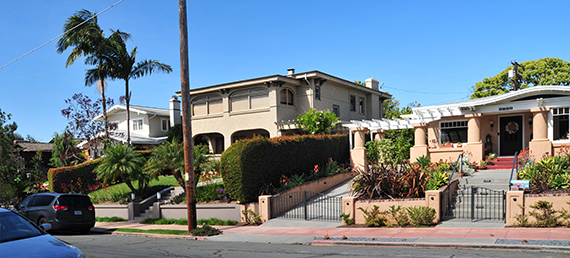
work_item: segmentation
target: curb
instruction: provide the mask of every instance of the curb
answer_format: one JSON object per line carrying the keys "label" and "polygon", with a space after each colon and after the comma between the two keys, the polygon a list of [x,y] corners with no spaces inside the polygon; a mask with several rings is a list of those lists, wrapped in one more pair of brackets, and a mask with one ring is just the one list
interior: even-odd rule
{"label": "curb", "polygon": [[192,240],[205,240],[205,237],[201,236],[195,236],[187,235],[189,236],[183,235],[171,235],[161,234],[141,233],[120,232],[112,232],[111,235],[123,236],[136,237],[155,238],[164,239],[171,239]]}
{"label": "curb", "polygon": [[525,245],[515,245],[493,244],[470,244],[466,243],[456,244],[432,243],[422,242],[378,242],[356,241],[315,240],[311,242],[311,245],[320,246],[354,246],[377,247],[398,247],[419,248],[423,248],[468,249],[498,250],[510,250],[515,249],[521,251],[548,252],[555,252],[570,253],[570,247],[558,246]]}

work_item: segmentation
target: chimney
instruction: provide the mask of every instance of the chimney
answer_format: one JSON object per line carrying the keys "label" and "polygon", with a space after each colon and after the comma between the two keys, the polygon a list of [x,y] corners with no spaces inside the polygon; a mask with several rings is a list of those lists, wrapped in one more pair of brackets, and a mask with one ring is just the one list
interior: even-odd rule
{"label": "chimney", "polygon": [[182,103],[178,100],[177,96],[173,96],[173,98],[169,101],[170,105],[170,110],[169,108],[170,114],[170,124],[172,128],[176,123],[181,123],[181,118],[180,103]]}
{"label": "chimney", "polygon": [[287,75],[288,77],[292,77],[293,74],[295,74],[295,69],[293,68],[288,68],[290,69],[286,69],[288,70],[288,74]]}
{"label": "chimney", "polygon": [[379,83],[376,79],[372,77],[365,80],[366,87],[371,88],[369,89],[379,90]]}

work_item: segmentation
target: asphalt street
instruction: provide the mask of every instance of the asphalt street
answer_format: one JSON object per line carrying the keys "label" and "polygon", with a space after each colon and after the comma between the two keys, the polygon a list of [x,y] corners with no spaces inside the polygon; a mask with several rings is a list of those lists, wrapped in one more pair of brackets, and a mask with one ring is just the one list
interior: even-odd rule
{"label": "asphalt street", "polygon": [[60,233],[55,236],[78,247],[84,253],[87,258],[126,257],[135,257],[139,258],[152,257],[219,257],[251,258],[264,257],[286,258],[309,257],[329,257],[333,258],[360,257],[457,257],[504,257],[508,258],[535,257],[568,257],[569,253],[554,253],[524,252],[516,250],[482,250],[472,249],[468,250],[454,249],[395,248],[385,247],[339,246],[327,246],[293,245],[234,242],[206,241],[137,237],[119,236],[104,234],[97,234],[81,235],[73,233]]}

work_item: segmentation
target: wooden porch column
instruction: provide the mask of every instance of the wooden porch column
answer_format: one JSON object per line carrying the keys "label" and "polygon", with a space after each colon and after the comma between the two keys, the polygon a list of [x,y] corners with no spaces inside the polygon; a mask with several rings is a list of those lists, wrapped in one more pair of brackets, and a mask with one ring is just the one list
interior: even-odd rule
{"label": "wooden porch column", "polygon": [[423,156],[429,156],[426,136],[426,132],[428,125],[427,123],[422,123],[418,124],[412,124],[415,130],[414,135],[414,145],[410,150],[410,160],[411,162],[415,161],[418,157]]}
{"label": "wooden porch column", "polygon": [[365,135],[368,128],[363,128],[359,127],[352,130],[354,133],[354,148],[350,150],[351,166],[356,169],[360,169],[361,171],[368,172],[368,167],[366,159],[366,149],[364,145],[365,143]]}
{"label": "wooden porch column", "polygon": [[481,139],[481,125],[482,127],[481,121],[482,113],[474,113],[472,114],[466,114],[465,116],[468,120],[468,126],[467,139],[468,141],[463,148],[465,153],[469,154],[469,159],[472,163],[472,161],[479,162],[484,159],[484,145]]}
{"label": "wooden porch column", "polygon": [[538,107],[530,110],[533,115],[533,138],[529,145],[529,149],[534,157],[539,160],[544,155],[552,155],[553,151],[552,142],[548,138],[548,131],[547,121],[549,109],[548,107]]}

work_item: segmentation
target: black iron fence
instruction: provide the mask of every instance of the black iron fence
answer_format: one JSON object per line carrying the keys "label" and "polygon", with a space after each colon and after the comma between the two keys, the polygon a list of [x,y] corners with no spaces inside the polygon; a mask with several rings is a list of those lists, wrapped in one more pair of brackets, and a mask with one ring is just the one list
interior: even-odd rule
{"label": "black iron fence", "polygon": [[271,197],[271,218],[275,218],[277,217],[285,219],[308,220],[335,221],[341,221],[342,205],[342,197],[327,196],[316,192],[304,191],[298,191],[278,195]]}
{"label": "black iron fence", "polygon": [[442,219],[471,219],[472,221],[489,220],[499,220],[504,221],[506,214],[506,192],[504,191],[488,189],[487,188],[471,186],[470,188],[447,191],[443,191],[441,194],[441,203]]}

